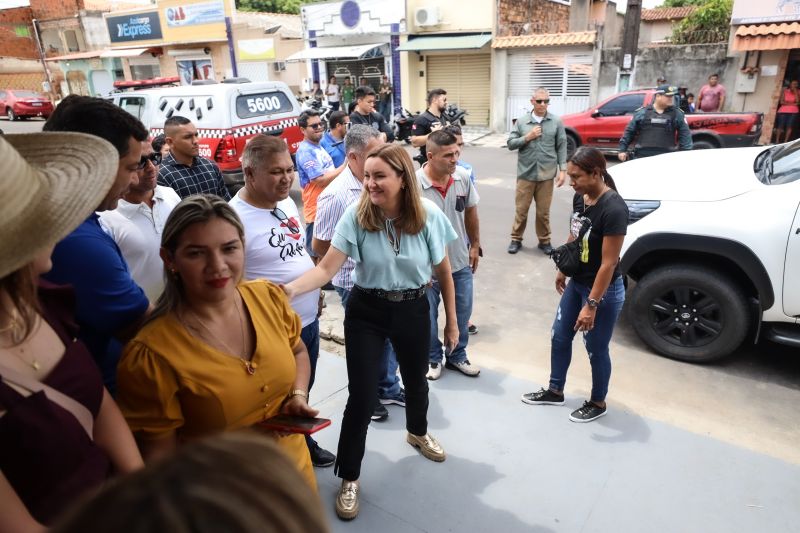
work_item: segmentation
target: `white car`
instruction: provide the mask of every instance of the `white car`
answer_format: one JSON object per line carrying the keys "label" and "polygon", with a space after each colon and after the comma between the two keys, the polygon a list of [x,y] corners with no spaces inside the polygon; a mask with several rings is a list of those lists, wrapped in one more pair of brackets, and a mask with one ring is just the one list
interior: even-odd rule
{"label": "white car", "polygon": [[621,256],[621,268],[634,283],[628,295],[628,316],[637,334],[653,350],[668,357],[695,362],[706,362],[726,356],[747,340],[756,341],[760,335],[779,343],[800,347],[800,141],[777,146],[677,152],[628,162],[611,169],[619,191],[629,206],[631,219]]}

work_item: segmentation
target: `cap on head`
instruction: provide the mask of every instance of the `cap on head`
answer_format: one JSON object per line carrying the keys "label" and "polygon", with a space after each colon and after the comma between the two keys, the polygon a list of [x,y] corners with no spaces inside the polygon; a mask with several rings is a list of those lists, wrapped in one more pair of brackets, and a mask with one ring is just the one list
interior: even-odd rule
{"label": "cap on head", "polygon": [[659,85],[656,90],[655,94],[659,95],[659,94],[667,96],[673,96],[678,93],[678,88],[674,86],[666,85]]}

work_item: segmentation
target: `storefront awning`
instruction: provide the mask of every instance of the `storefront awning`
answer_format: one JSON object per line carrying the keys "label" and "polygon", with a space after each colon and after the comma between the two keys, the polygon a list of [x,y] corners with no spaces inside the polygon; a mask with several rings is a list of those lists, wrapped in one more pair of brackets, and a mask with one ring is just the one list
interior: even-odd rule
{"label": "storefront awning", "polygon": [[398,51],[414,52],[427,51],[479,49],[492,40],[491,35],[461,35],[459,36],[435,36],[419,37],[408,41],[397,48]]}
{"label": "storefront awning", "polygon": [[300,61],[316,59],[356,59],[361,57],[376,48],[383,46],[384,42],[375,44],[368,44],[348,46],[324,47],[309,48],[293,54],[287,57],[285,61]]}
{"label": "storefront awning", "polygon": [[135,57],[141,55],[149,50],[149,48],[134,48],[130,49],[117,49],[107,50],[102,53],[99,57],[108,58],[113,58],[117,57],[121,58],[126,57]]}
{"label": "storefront awning", "polygon": [[733,45],[733,49],[739,51],[774,50],[778,50],[800,48],[800,22],[791,22],[793,23],[743,25],[737,28]]}
{"label": "storefront awning", "polygon": [[46,61],[54,61],[52,62],[65,61],[80,60],[91,59],[99,57],[103,51],[101,50],[96,50],[94,51],[90,51],[80,52],[74,53],[51,57],[46,58]]}

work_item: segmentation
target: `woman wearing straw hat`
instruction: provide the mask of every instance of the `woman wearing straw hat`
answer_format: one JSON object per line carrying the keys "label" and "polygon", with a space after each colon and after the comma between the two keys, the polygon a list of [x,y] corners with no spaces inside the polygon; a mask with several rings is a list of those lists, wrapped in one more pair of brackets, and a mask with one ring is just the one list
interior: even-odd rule
{"label": "woman wearing straw hat", "polygon": [[77,340],[72,311],[74,298],[70,289],[37,282],[39,276],[51,268],[50,255],[56,243],[80,224],[96,207],[113,186],[120,156],[110,143],[90,135],[74,133],[41,133],[0,137],[0,159],[3,163],[0,185],[3,206],[0,210],[0,513],[2,530],[21,532],[42,530],[82,495],[101,486],[112,472],[123,473],[142,467],[141,456],[117,406],[103,386],[101,376],[85,346]]}

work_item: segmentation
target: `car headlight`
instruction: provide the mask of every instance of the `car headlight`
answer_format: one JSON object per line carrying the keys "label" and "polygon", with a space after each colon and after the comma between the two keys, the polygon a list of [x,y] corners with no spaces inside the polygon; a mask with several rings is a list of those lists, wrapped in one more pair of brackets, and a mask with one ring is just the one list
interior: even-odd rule
{"label": "car headlight", "polygon": [[660,201],[625,200],[629,211],[629,225],[640,220],[660,207]]}

